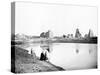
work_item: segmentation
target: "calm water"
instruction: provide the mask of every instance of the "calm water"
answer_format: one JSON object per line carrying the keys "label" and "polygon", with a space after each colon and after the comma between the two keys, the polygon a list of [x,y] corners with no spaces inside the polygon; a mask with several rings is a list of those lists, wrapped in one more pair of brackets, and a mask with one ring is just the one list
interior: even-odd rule
{"label": "calm water", "polygon": [[[59,66],[67,70],[74,69],[87,69],[96,67],[97,63],[97,44],[88,44],[72,43],[55,43],[50,45],[49,44],[50,51],[51,49],[49,56],[51,64],[52,63],[55,65]],[[31,49],[35,52],[38,57],[40,56],[40,54],[43,50],[43,48],[41,48],[41,44],[30,44],[24,47],[24,48],[30,51]]]}
{"label": "calm water", "polygon": [[97,45],[95,44],[83,44],[69,43],[63,43],[53,46],[53,50],[54,49],[51,53],[51,59],[50,60],[52,63],[62,67],[65,69],[86,69],[95,67],[97,63]]}

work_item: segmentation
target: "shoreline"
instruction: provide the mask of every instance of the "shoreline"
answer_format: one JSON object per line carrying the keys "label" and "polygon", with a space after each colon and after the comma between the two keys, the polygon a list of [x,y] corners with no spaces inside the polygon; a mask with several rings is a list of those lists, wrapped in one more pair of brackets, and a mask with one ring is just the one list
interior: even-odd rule
{"label": "shoreline", "polygon": [[41,72],[56,71],[63,71],[65,70],[61,67],[55,65],[48,61],[43,61],[39,60],[39,59],[35,54],[33,55],[28,54],[28,51],[19,47],[13,46],[11,46],[11,50],[12,54],[11,59],[11,72],[16,73],[26,73]]}
{"label": "shoreline", "polygon": [[37,41],[31,40],[11,40],[11,43],[12,45],[19,44],[32,43],[78,43],[91,44],[98,44],[98,38],[91,38],[83,39],[85,38],[77,39],[71,39],[61,38],[51,39],[45,38],[41,39],[39,38],[34,39]]}

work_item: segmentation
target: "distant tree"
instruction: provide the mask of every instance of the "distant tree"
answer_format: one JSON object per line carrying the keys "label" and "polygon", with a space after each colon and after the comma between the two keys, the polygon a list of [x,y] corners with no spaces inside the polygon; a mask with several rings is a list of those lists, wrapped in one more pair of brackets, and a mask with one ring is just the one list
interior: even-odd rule
{"label": "distant tree", "polygon": [[88,38],[88,34],[86,34],[85,33],[84,38]]}
{"label": "distant tree", "polygon": [[70,34],[69,35],[68,33],[67,38],[70,38]]}
{"label": "distant tree", "polygon": [[65,36],[67,35],[63,35],[63,38],[67,37]]}
{"label": "distant tree", "polygon": [[71,37],[73,37],[73,34],[71,34]]}

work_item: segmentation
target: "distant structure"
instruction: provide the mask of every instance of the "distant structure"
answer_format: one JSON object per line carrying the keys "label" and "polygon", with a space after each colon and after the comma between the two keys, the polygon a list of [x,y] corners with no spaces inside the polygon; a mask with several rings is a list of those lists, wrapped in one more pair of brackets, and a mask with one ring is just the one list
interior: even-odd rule
{"label": "distant structure", "polygon": [[89,38],[94,36],[93,33],[93,32],[90,28],[89,31],[88,36]]}
{"label": "distant structure", "polygon": [[81,33],[80,33],[78,28],[76,29],[75,38],[81,38],[82,37]]}
{"label": "distant structure", "polygon": [[94,36],[93,32],[90,28],[88,34],[85,34],[84,38],[89,38],[94,37]]}
{"label": "distant structure", "polygon": [[40,37],[45,38],[45,33],[43,31],[40,35]]}
{"label": "distant structure", "polygon": [[40,35],[40,37],[45,38],[53,38],[53,34],[52,31],[48,30],[47,32],[42,32]]}
{"label": "distant structure", "polygon": [[49,30],[48,29],[49,34],[49,38],[53,38],[53,32]]}
{"label": "distant structure", "polygon": [[68,33],[67,38],[73,38],[73,34],[69,34]]}
{"label": "distant structure", "polygon": [[66,35],[63,34],[63,38],[66,38]]}

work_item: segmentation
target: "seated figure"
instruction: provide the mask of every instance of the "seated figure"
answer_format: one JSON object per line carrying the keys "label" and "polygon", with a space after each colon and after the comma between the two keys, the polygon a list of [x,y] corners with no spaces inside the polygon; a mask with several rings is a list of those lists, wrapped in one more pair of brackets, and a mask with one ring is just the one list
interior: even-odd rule
{"label": "seated figure", "polygon": [[44,53],[42,52],[40,56],[40,60],[44,61],[48,60],[46,52]]}

